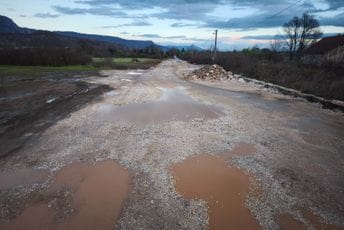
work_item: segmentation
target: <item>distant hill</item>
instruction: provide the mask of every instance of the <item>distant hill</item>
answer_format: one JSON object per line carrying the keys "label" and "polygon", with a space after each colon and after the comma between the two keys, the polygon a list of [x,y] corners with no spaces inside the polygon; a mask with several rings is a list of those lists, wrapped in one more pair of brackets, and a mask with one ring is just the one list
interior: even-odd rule
{"label": "distant hill", "polygon": [[174,48],[180,50],[184,49],[186,51],[202,51],[203,49],[194,45],[186,46],[163,46],[155,44],[153,41],[147,40],[132,40],[124,39],[119,37],[90,34],[86,34],[66,31],[54,31],[54,32],[31,29],[19,27],[13,20],[5,16],[0,16],[0,45],[18,48],[36,47],[39,46],[43,47],[45,46],[70,47],[75,47],[76,43],[80,43],[81,39],[88,46],[102,47],[109,46],[113,46],[117,49],[121,49],[125,50],[130,49],[142,49],[154,47],[164,51],[170,50]]}
{"label": "distant hill", "polygon": [[159,46],[154,43],[155,42],[150,41],[136,40],[128,40],[117,37],[112,36],[108,36],[89,34],[85,34],[73,32],[66,32],[56,31],[57,34],[70,37],[85,39],[87,39],[95,41],[107,42],[125,46],[131,48],[137,48],[139,49],[148,47],[153,46]]}
{"label": "distant hill", "polygon": [[164,46],[164,49],[168,50],[171,49],[176,48],[174,49],[182,50],[184,49],[186,51],[203,51],[205,50],[195,45],[185,46],[177,46],[171,45],[169,46]]}
{"label": "distant hill", "polygon": [[[49,36],[50,39],[53,33],[56,33],[55,39],[57,38],[62,41],[61,37],[72,38],[87,40],[97,41],[104,43],[104,42],[113,44],[117,46],[123,46],[123,48],[138,48],[140,49],[153,46],[160,48],[160,46],[156,45],[153,41],[133,40],[128,40],[117,37],[98,35],[89,34],[85,34],[73,32],[66,32],[60,31],[52,32],[44,31],[51,34]],[[32,29],[24,28],[20,27],[11,19],[7,17],[0,15],[0,34],[12,34],[11,38],[15,38],[14,34],[34,34],[36,30]],[[21,35],[20,38],[25,36]],[[65,41],[69,41],[67,38]],[[21,41],[24,42],[25,39]],[[53,43],[57,41],[53,41]]]}
{"label": "distant hill", "polygon": [[13,20],[7,17],[3,16],[0,15],[0,33],[30,33],[34,31],[34,30],[29,29],[25,28],[22,28],[17,25],[13,21]]}

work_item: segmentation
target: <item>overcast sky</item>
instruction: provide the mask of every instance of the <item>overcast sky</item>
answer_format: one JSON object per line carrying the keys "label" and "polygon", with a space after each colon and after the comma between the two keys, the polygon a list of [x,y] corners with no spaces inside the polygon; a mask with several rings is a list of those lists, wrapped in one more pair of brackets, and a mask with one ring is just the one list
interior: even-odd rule
{"label": "overcast sky", "polygon": [[159,44],[194,44],[207,49],[212,45],[214,29],[219,29],[219,48],[223,50],[234,49],[240,49],[254,45],[265,46],[269,43],[269,39],[274,35],[282,32],[281,25],[294,16],[301,15],[303,11],[308,11],[315,15],[322,25],[322,30],[326,35],[340,33],[344,33],[344,0],[206,0],[202,1],[196,0],[132,0],[128,1],[122,0],[0,0],[0,14],[12,18],[19,26],[38,29],[69,31],[117,36],[129,39],[137,39],[152,40]]}

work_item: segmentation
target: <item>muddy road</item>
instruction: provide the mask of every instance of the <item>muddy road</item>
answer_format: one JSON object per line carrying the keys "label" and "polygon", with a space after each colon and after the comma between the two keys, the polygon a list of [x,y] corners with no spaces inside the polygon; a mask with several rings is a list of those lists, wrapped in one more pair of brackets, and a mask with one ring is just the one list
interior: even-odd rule
{"label": "muddy road", "polygon": [[2,123],[0,165],[0,229],[220,229],[344,229],[344,114],[322,109],[320,105],[283,95],[256,85],[233,80],[215,82],[197,81],[185,81],[183,76],[200,67],[176,60],[168,60],[149,70],[112,70],[102,72],[100,76],[87,76],[76,80],[87,89],[71,99],[57,101],[52,97],[47,104],[23,123],[17,121],[12,127],[8,121]]}

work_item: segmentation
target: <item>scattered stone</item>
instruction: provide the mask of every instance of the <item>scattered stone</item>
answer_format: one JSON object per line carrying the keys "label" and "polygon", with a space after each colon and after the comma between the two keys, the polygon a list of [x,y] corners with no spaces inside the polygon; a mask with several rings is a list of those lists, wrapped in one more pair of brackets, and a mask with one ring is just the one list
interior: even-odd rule
{"label": "scattered stone", "polygon": [[232,72],[228,72],[218,65],[214,64],[215,65],[206,65],[201,68],[196,70],[192,72],[188,75],[186,77],[187,80],[194,80],[198,79],[207,80],[222,80],[231,79],[233,76]]}

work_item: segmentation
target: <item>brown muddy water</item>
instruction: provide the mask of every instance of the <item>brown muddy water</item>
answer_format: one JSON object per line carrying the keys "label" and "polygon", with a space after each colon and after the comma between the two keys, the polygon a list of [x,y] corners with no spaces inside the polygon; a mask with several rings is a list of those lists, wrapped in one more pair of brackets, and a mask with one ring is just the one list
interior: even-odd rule
{"label": "brown muddy water", "polygon": [[163,94],[159,100],[143,103],[133,103],[119,106],[105,103],[98,105],[96,109],[96,118],[102,121],[116,122],[121,121],[137,124],[143,124],[161,122],[172,120],[180,120],[185,121],[197,118],[201,118],[214,119],[224,114],[219,106],[207,105],[196,101],[181,90],[164,88],[161,88]]}
{"label": "brown muddy water", "polygon": [[[59,209],[63,209],[65,207],[59,207],[59,202],[43,201],[34,203],[27,208],[15,219],[8,223],[0,224],[0,229],[81,229],[85,230],[102,229],[113,229],[130,189],[130,176],[128,171],[112,160],[108,160],[94,165],[88,165],[81,163],[73,163],[63,168],[55,175],[47,192],[47,197],[52,196],[62,190],[69,190],[72,194],[71,207],[72,205],[72,214],[61,220],[57,218]],[[66,205],[63,201],[61,205]]]}
{"label": "brown muddy water", "polygon": [[231,151],[220,156],[200,155],[189,158],[178,164],[172,166],[171,171],[175,181],[175,188],[185,199],[202,199],[206,201],[208,205],[209,224],[211,229],[261,229],[258,223],[245,206],[245,199],[249,191],[250,181],[249,176],[240,170],[229,165],[226,160],[233,155],[242,154],[249,154],[255,152],[254,146],[242,143]]}

